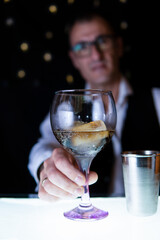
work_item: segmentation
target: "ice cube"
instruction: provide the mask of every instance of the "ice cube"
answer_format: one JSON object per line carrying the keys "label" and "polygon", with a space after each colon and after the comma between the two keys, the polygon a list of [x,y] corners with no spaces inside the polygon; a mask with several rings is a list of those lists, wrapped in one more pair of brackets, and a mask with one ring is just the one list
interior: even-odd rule
{"label": "ice cube", "polygon": [[91,144],[98,145],[103,138],[109,137],[109,130],[108,132],[106,126],[104,122],[100,120],[99,120],[88,123],[79,125],[72,128],[72,131],[75,133],[73,137],[72,138],[72,143],[74,146],[78,146],[86,144]]}
{"label": "ice cube", "polygon": [[92,122],[79,125],[72,128],[72,131],[80,132],[89,131],[104,131],[106,130],[106,126],[104,122],[102,120],[98,120],[96,121],[92,121]]}

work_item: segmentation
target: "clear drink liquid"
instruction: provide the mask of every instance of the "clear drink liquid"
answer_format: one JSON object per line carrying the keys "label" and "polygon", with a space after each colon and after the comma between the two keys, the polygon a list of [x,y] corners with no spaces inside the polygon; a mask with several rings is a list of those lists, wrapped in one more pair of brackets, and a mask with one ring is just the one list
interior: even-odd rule
{"label": "clear drink liquid", "polygon": [[71,153],[75,158],[82,172],[87,171],[87,170],[90,166],[91,162],[93,159],[97,154],[103,148],[105,144],[109,142],[111,137],[114,133],[111,131],[106,131],[108,130],[102,131],[82,132],[67,131],[56,130],[54,133],[58,141],[63,145],[65,149]]}

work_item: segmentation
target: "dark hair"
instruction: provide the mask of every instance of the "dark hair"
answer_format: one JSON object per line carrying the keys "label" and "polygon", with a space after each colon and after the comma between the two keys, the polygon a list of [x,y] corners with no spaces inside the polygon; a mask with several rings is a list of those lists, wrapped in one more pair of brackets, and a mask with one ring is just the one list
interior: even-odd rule
{"label": "dark hair", "polygon": [[76,24],[74,23],[81,22],[87,22],[92,20],[96,18],[101,18],[105,20],[110,26],[112,30],[115,35],[120,35],[119,26],[115,21],[115,19],[113,20],[111,15],[106,13],[101,12],[103,11],[93,9],[89,9],[91,10],[80,11],[72,13],[69,18],[65,28],[66,38],[67,36],[68,48],[69,46],[69,39],[70,33],[72,29],[72,27]]}

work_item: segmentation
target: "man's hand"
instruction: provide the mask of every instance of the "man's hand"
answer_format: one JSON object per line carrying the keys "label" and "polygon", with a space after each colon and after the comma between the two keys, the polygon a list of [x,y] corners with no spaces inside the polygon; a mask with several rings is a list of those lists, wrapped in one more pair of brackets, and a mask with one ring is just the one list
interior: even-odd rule
{"label": "man's hand", "polygon": [[[72,155],[71,155],[66,151],[62,148],[56,148],[53,152],[51,156],[51,157],[44,161],[43,165],[40,171],[40,178],[39,189],[38,194],[40,198],[49,201],[55,201],[61,199],[66,199],[75,198],[82,195],[84,191],[83,186],[85,183],[85,177],[78,168],[76,164],[75,160]],[[97,181],[98,177],[96,173],[94,172],[90,172],[89,177],[89,184],[92,184]]]}

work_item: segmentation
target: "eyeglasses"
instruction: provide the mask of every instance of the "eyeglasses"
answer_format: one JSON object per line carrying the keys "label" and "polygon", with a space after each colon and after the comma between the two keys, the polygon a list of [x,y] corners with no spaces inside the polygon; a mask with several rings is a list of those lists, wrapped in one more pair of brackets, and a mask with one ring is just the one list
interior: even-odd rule
{"label": "eyeglasses", "polygon": [[71,51],[73,51],[76,55],[78,57],[87,57],[91,55],[92,45],[94,45],[98,51],[103,52],[108,50],[109,49],[113,46],[113,38],[115,38],[115,35],[99,35],[94,41],[90,42],[80,42],[75,45],[72,48],[71,46]]}

